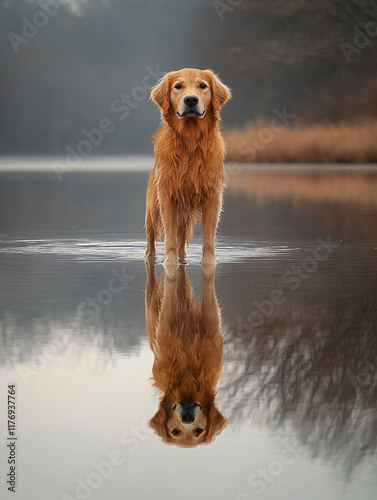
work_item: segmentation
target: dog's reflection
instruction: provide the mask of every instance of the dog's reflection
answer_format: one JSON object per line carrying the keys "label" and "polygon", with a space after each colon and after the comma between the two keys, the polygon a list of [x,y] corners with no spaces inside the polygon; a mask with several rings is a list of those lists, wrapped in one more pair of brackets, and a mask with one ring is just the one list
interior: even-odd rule
{"label": "dog's reflection", "polygon": [[216,386],[222,374],[223,336],[222,337],[220,314],[214,290],[215,271],[203,271],[203,298],[201,306],[193,292],[189,277],[184,266],[178,266],[173,271],[165,272],[163,283],[162,276],[156,281],[153,263],[147,262],[147,280],[145,296],[147,329],[151,348],[154,354],[153,376],[155,385],[163,394],[157,413],[150,421],[150,425],[165,443],[189,447],[204,443],[210,443],[213,439],[227,424],[227,419],[222,416],[215,406]]}

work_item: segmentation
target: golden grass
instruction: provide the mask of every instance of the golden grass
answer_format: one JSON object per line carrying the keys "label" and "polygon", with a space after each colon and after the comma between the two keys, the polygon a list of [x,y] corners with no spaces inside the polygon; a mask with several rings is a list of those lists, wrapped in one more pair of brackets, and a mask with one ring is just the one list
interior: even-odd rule
{"label": "golden grass", "polygon": [[351,124],[299,126],[287,126],[275,131],[267,124],[260,123],[256,125],[249,125],[243,130],[236,129],[224,131],[227,148],[227,162],[280,163],[294,162],[305,163],[366,163],[377,162],[377,121],[369,121],[363,123]]}

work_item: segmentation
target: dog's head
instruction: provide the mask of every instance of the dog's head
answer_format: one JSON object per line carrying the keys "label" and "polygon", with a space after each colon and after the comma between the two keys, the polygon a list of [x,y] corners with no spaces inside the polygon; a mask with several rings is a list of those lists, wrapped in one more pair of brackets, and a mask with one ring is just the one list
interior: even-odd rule
{"label": "dog's head", "polygon": [[213,117],[218,114],[222,106],[231,96],[230,89],[220,81],[218,77],[210,70],[202,70],[186,68],[179,71],[167,73],[152,90],[151,97],[160,107],[165,120],[200,120],[204,119],[209,115]]}
{"label": "dog's head", "polygon": [[150,425],[155,432],[161,437],[165,443],[172,444],[183,447],[194,447],[200,444],[208,444],[227,426],[228,420],[222,416],[214,404],[214,397],[207,401],[205,399],[195,401],[185,402],[179,401],[177,395],[170,394],[165,396],[160,403],[159,410],[150,421]]}

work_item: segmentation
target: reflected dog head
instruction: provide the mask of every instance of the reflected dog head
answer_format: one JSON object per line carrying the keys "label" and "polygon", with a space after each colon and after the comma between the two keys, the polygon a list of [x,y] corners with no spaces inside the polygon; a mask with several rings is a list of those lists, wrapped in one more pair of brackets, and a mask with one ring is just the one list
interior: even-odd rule
{"label": "reflected dog head", "polygon": [[226,426],[229,420],[221,415],[214,402],[215,395],[197,395],[199,399],[195,402],[190,401],[185,403],[180,401],[181,395],[179,389],[175,395],[171,393],[164,396],[160,403],[158,411],[150,421],[150,425],[165,443],[174,444],[184,447],[192,447],[202,444],[209,444]]}

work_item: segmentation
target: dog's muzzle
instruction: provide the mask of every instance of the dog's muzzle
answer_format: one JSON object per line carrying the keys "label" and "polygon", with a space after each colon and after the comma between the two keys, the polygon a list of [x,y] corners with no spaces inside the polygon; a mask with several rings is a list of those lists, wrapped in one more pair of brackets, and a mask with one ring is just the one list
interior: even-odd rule
{"label": "dog's muzzle", "polygon": [[201,405],[197,403],[195,403],[192,405],[185,405],[179,402],[178,402],[173,405],[173,410],[177,412],[182,423],[183,424],[190,425],[194,423],[197,415],[200,409],[201,409]]}
{"label": "dog's muzzle", "polygon": [[183,112],[181,113],[180,114],[177,110],[177,117],[182,118],[189,115],[203,117],[205,113],[205,110],[201,113],[198,106],[199,102],[199,98],[197,96],[193,95],[189,95],[184,97],[183,101],[184,105]]}

